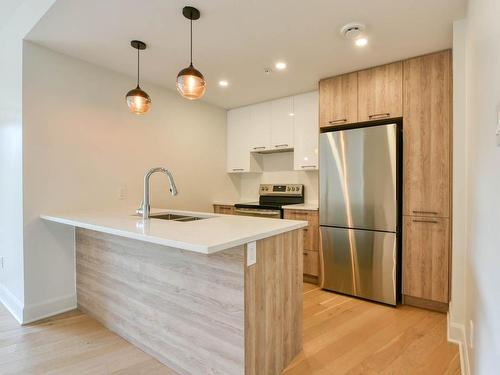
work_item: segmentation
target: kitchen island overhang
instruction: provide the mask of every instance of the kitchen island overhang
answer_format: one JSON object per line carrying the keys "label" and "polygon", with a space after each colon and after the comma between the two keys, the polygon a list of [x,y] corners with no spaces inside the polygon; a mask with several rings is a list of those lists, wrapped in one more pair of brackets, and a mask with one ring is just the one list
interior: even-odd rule
{"label": "kitchen island overhang", "polygon": [[[117,228],[117,218],[114,226],[105,228],[104,222],[111,223],[110,215],[103,214],[93,220],[88,219],[90,214],[72,215],[43,216],[45,219],[76,226],[76,279],[78,307],[123,337],[181,374],[217,373],[222,374],[279,374],[302,349],[302,228],[306,226],[306,222],[221,215],[210,215],[210,219],[202,220],[191,227],[200,227],[212,221],[211,247],[206,243],[206,254],[199,250],[207,232],[193,233],[193,248],[189,249],[158,243],[158,219],[149,219],[149,232],[144,239],[121,235],[128,228]],[[221,247],[222,234],[213,231],[217,226],[241,227],[226,236],[227,247],[213,251],[208,250]],[[184,232],[170,240],[184,245]],[[253,250],[255,240],[255,264],[248,252]],[[176,227],[193,223],[176,223]]]}

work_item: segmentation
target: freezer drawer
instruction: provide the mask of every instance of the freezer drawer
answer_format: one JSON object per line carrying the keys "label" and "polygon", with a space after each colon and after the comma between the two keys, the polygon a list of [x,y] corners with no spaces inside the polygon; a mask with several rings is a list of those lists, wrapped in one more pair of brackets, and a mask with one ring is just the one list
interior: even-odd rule
{"label": "freezer drawer", "polygon": [[320,135],[320,225],[373,230],[396,232],[397,218],[397,124],[352,129],[325,133]]}
{"label": "freezer drawer", "polygon": [[396,305],[397,301],[396,291],[397,285],[397,237],[396,233],[380,232],[328,227],[320,227],[323,258],[322,264],[324,281],[323,288],[329,290],[390,304]]}

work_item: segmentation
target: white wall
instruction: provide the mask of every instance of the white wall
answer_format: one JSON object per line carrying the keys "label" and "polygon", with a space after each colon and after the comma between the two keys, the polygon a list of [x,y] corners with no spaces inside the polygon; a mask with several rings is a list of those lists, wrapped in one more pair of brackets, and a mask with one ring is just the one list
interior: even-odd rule
{"label": "white wall", "polygon": [[[466,90],[465,83],[465,47],[466,25],[465,19],[454,23],[453,56],[453,148],[453,206],[452,251],[452,273],[451,298],[449,316],[449,339],[462,344],[461,351],[462,357],[466,355],[465,344],[465,284],[464,269],[467,244],[468,219],[467,212],[467,178],[468,174],[467,161],[467,133],[465,113]],[[462,364],[467,364],[466,359]]]}
{"label": "white wall", "polygon": [[[158,175],[152,178],[152,206],[159,207],[211,211],[212,201],[219,199],[238,199],[238,188],[225,172],[226,111],[204,103],[187,101],[177,94],[146,83],[141,86],[152,96],[152,110],[142,117],[130,114],[125,103],[125,93],[134,86],[134,79],[49,50],[25,41],[24,48],[23,134],[24,164],[23,176],[24,184],[25,320],[31,320],[74,306],[74,242],[73,229],[39,220],[40,213],[91,209],[126,208],[132,214],[141,201],[143,189],[142,183],[144,173],[153,166],[166,166],[173,173],[179,192],[178,196],[170,197],[166,176]],[[120,188],[126,188],[127,196],[123,201],[119,199]]]}
{"label": "white wall", "polygon": [[2,77],[2,86],[0,92],[0,209],[2,213],[0,217],[0,255],[4,261],[4,268],[0,270],[0,300],[12,313],[18,321],[22,321],[22,311],[24,303],[23,239],[22,228],[23,223],[22,200],[22,45],[22,41],[25,36],[56,0],[7,0],[2,5],[2,23],[0,27],[0,73]]}
{"label": "white wall", "polygon": [[263,172],[256,174],[241,174],[240,181],[240,200],[247,201],[258,200],[258,190],[259,184],[271,183],[290,184],[304,184],[305,190],[305,200],[309,203],[318,203],[318,171],[293,171],[293,152],[284,152],[284,153],[268,154],[263,154],[261,164]]}
{"label": "white wall", "polygon": [[[500,108],[500,24],[497,19],[500,12],[500,2],[496,0],[470,0],[468,6],[465,48],[465,86],[466,98],[465,105],[466,127],[467,134],[465,148],[467,174],[466,201],[468,223],[467,244],[465,251],[464,275],[454,274],[453,278],[462,277],[465,285],[464,323],[466,330],[468,357],[470,361],[471,373],[481,375],[498,374],[500,370],[500,196],[500,146],[496,145],[495,132],[497,125],[497,112]],[[474,322],[474,333],[472,338],[469,322]]]}

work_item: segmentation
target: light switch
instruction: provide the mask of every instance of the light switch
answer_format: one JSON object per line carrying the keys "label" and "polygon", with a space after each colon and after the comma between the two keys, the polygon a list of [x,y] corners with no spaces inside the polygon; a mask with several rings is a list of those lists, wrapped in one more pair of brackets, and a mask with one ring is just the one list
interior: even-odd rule
{"label": "light switch", "polygon": [[256,263],[256,242],[254,241],[247,244],[247,266],[250,266]]}

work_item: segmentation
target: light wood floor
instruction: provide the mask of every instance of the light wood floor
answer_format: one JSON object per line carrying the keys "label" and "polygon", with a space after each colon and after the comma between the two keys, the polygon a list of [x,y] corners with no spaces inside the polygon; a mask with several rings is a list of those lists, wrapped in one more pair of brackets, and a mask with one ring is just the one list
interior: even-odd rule
{"label": "light wood floor", "polygon": [[[457,346],[446,342],[446,315],[408,307],[393,308],[323,291],[310,284],[304,284],[304,351],[289,367],[283,375],[308,374],[351,374],[400,374],[453,375],[460,374],[460,364]],[[0,374],[176,374],[157,361],[125,341],[82,313],[74,311],[21,328],[0,304]]]}

